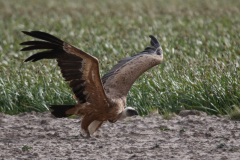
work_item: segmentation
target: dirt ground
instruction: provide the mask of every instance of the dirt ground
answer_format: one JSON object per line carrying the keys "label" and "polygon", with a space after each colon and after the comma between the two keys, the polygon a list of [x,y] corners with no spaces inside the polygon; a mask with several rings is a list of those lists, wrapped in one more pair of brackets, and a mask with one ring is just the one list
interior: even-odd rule
{"label": "dirt ground", "polygon": [[14,116],[6,115],[0,112],[0,159],[165,159],[194,159],[215,160],[219,159],[223,160],[228,159],[240,159],[240,123],[235,121],[230,121],[220,116],[208,116],[204,113],[197,115],[188,115],[196,113],[185,111],[174,117],[170,120],[165,120],[159,115],[151,115],[144,118],[139,116],[119,121],[113,124],[106,122],[90,139],[86,139],[79,136],[81,119],[58,118],[53,118],[49,112],[41,113],[24,113]]}

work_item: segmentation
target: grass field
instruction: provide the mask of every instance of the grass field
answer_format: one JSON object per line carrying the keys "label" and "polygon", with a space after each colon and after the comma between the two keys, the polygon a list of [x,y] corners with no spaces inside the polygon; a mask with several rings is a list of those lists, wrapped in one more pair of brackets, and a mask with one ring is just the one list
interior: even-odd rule
{"label": "grass field", "polygon": [[122,58],[141,52],[145,47],[150,45],[148,35],[156,35],[161,44],[164,52],[164,63],[146,72],[135,82],[128,95],[127,105],[135,108],[143,115],[157,109],[161,114],[175,112],[184,109],[196,109],[204,111],[210,114],[231,114],[232,109],[240,106],[240,1],[234,0],[204,0],[200,1],[186,0],[141,0],[131,1],[125,0],[117,1],[107,0],[103,1],[93,0],[85,0],[77,1],[67,0],[61,1],[53,0],[49,1],[45,0],[32,1],[22,0],[0,0],[0,111],[9,114],[16,114],[27,111],[47,111],[50,104],[75,104],[71,90],[61,76],[59,69],[54,60],[45,60],[34,63],[23,63],[24,59],[36,52],[20,52],[21,47],[19,43],[31,39],[20,32],[24,30],[28,31],[37,30],[48,32],[80,48],[96,57],[100,60],[100,69],[101,75],[105,74],[108,70]]}

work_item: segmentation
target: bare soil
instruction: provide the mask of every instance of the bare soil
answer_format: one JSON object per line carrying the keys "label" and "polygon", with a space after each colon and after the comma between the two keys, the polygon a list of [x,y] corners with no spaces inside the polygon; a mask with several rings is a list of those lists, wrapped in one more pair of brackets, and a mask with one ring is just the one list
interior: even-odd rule
{"label": "bare soil", "polygon": [[144,118],[140,116],[119,121],[113,124],[106,122],[90,139],[86,139],[79,136],[81,119],[57,118],[52,117],[49,112],[41,113],[30,112],[12,116],[0,113],[0,159],[165,159],[192,159],[217,160],[234,159],[238,160],[240,156],[240,123],[236,121],[231,121],[219,116],[208,116],[202,112],[200,115],[189,115],[196,113],[188,112],[181,113],[169,120],[165,120],[159,115],[149,115]]}

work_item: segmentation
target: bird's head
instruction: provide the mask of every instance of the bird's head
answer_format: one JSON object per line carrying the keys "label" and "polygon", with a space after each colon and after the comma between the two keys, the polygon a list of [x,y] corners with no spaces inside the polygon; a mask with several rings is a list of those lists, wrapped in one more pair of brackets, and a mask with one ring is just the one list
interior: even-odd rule
{"label": "bird's head", "polygon": [[128,107],[124,109],[123,113],[124,115],[125,113],[126,117],[130,117],[136,115],[138,115],[138,113],[135,109],[131,107]]}
{"label": "bird's head", "polygon": [[138,113],[135,109],[131,107],[128,107],[124,109],[122,113],[123,116],[126,117],[131,117],[137,115],[138,115]]}
{"label": "bird's head", "polygon": [[135,109],[131,107],[128,107],[124,109],[121,113],[119,118],[118,119],[118,120],[122,120],[126,118],[127,117],[131,117],[135,115],[138,115],[138,113]]}

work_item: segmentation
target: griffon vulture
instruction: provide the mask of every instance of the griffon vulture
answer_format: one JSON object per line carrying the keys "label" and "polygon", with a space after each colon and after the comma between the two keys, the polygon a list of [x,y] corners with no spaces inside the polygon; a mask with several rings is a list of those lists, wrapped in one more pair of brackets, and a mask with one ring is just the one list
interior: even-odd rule
{"label": "griffon vulture", "polygon": [[132,85],[139,76],[149,69],[161,63],[163,59],[163,52],[159,42],[155,37],[150,35],[152,47],[148,47],[143,51],[131,57],[125,58],[121,60],[108,72],[101,79],[99,71],[99,62],[97,58],[61,40],[50,34],[38,31],[30,31],[32,32],[22,31],[25,34],[45,41],[29,41],[21,43],[20,45],[29,45],[20,51],[26,51],[38,49],[48,49],[37,53],[24,60],[26,62],[30,61],[35,62],[42,59],[56,59],[57,63],[61,70],[62,75],[65,79],[65,81],[69,81],[69,86],[73,89],[74,97],[79,103],[72,105],[51,105],[52,113],[55,117],[65,117],[73,115],[83,116],[81,123],[81,128],[87,135],[89,138],[106,120],[112,123],[130,116],[138,115],[137,111],[130,107],[125,108],[127,95]]}

